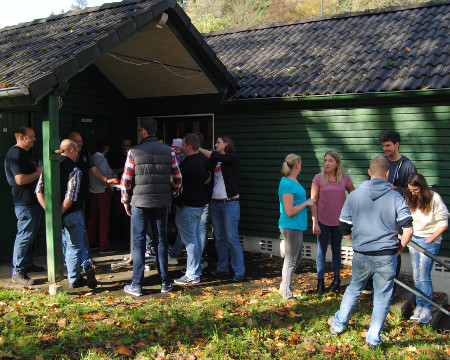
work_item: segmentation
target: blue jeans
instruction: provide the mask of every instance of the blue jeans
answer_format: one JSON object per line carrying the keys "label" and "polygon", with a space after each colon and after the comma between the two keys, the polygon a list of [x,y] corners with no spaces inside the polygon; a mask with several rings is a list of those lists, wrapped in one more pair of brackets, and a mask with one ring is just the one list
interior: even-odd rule
{"label": "blue jeans", "polygon": [[73,283],[80,278],[82,250],[82,245],[84,240],[84,236],[83,232],[84,228],[84,220],[82,211],[76,211],[62,217],[62,242],[65,249],[65,260],[68,274],[67,276],[70,283]]}
{"label": "blue jeans", "polygon": [[191,207],[185,206],[181,208],[177,206],[176,219],[176,223],[181,240],[186,245],[187,259],[186,275],[191,279],[196,280],[200,280],[200,275],[202,274],[201,259],[201,254],[202,250],[201,246],[200,229],[200,223],[203,207]]}
{"label": "blue jeans", "polygon": [[351,315],[358,301],[368,279],[373,274],[374,297],[372,314],[370,326],[366,336],[366,341],[372,345],[377,346],[382,343],[380,334],[387,316],[394,283],[394,279],[396,271],[397,255],[370,256],[354,252],[352,266],[352,280],[350,284],[347,288],[341,303],[340,309],[335,315],[333,326],[337,332],[342,332],[348,324]]}
{"label": "blue jeans", "polygon": [[83,231],[83,239],[81,245],[81,255],[80,259],[81,263],[80,265],[84,272],[86,269],[92,266],[90,252],[89,245],[89,241],[88,234],[86,229],[85,212],[85,202],[83,201],[82,209]]}
{"label": "blue jeans", "polygon": [[132,284],[141,287],[144,279],[146,240],[147,230],[150,223],[152,231],[152,238],[157,247],[157,253],[156,262],[159,276],[162,284],[169,284],[168,269],[168,256],[167,225],[167,207],[149,208],[140,208],[132,206],[131,211],[132,215],[131,219],[133,230],[133,267]]}
{"label": "blue jeans", "polygon": [[[209,204],[206,204],[203,210],[200,221],[200,227],[199,229],[201,242],[202,254],[202,260],[204,259],[206,251],[208,238],[208,227],[210,218],[209,213]],[[169,255],[173,258],[177,258],[181,256],[181,252],[183,244],[179,233],[178,232],[176,240]]]}
{"label": "blue jeans", "polygon": [[244,275],[245,271],[244,259],[243,254],[243,250],[239,240],[238,231],[240,216],[240,206],[239,201],[235,201],[220,203],[212,200],[210,204],[210,214],[214,232],[215,240],[215,245],[218,257],[217,271],[228,272],[229,251],[231,256],[231,264],[235,275]]}
{"label": "blue jeans", "polygon": [[38,204],[33,205],[17,205],[14,207],[17,220],[17,233],[14,244],[13,255],[13,267],[12,274],[15,275],[21,272],[26,272],[26,267],[33,265],[32,257],[31,254],[33,241],[38,231],[43,211],[42,207]]}
{"label": "blue jeans", "polygon": [[[434,261],[428,257],[412,247],[408,246],[412,265],[414,282],[416,290],[425,297],[431,300],[433,299],[433,290],[431,277],[431,273],[434,263]],[[426,238],[420,238],[413,236],[411,241],[417,244],[435,256],[437,256],[441,245],[435,242],[430,243],[426,243]],[[416,305],[431,311],[432,305],[416,295]]]}
{"label": "blue jeans", "polygon": [[316,263],[318,275],[318,279],[323,280],[324,278],[326,260],[326,256],[328,245],[328,240],[331,236],[332,263],[334,274],[334,279],[338,280],[340,279],[341,257],[341,248],[342,234],[338,226],[328,226],[323,224],[319,222],[319,226],[321,230],[321,234],[317,238],[318,245]]}

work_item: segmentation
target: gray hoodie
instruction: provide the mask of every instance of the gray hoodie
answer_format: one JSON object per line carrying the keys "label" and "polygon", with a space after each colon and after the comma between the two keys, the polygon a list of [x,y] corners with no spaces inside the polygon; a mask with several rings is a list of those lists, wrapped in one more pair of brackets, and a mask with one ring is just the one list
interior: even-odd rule
{"label": "gray hoodie", "polygon": [[352,246],[355,251],[364,253],[367,252],[377,252],[383,250],[397,249],[399,242],[397,229],[400,227],[410,227],[412,222],[410,210],[406,202],[402,196],[391,188],[390,183],[382,179],[374,178],[374,179],[363,182],[358,189],[350,193],[345,202],[340,217],[340,226],[348,229],[348,231],[343,230],[344,235],[350,233],[349,229],[353,227],[352,234]]}

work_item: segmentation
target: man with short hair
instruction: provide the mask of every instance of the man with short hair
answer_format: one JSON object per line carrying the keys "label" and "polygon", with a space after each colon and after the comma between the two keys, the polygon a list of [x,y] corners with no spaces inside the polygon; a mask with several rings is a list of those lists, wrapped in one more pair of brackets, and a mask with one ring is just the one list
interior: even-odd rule
{"label": "man with short hair", "polygon": [[[142,284],[144,277],[146,241],[146,234],[150,222],[154,241],[157,246],[157,267],[161,282],[161,292],[166,293],[172,289],[168,273],[167,213],[172,199],[172,195],[177,193],[181,183],[181,174],[175,156],[170,147],[159,142],[156,136],[157,128],[157,122],[152,118],[146,118],[141,121],[140,133],[143,139],[139,145],[135,146],[129,150],[121,182],[122,202],[127,213],[131,218],[133,233],[133,269],[132,282],[123,288],[126,293],[136,296],[142,296]],[[130,194],[134,178],[132,197]]]}
{"label": "man with short hair", "polygon": [[389,162],[389,173],[388,182],[391,183],[391,187],[403,195],[405,190],[408,177],[412,174],[417,173],[416,167],[414,165],[407,157],[402,155],[399,152],[400,140],[400,134],[393,130],[388,130],[379,137],[379,140],[382,144],[385,155]]}
{"label": "man with short hair", "polygon": [[[84,221],[82,210],[83,205],[79,195],[81,184],[82,172],[76,165],[78,155],[78,151],[76,143],[70,139],[66,139],[61,142],[60,147],[62,158],[60,164],[60,186],[61,196],[63,199],[61,207],[62,223],[62,240],[65,250],[64,254],[70,288],[75,288],[87,286],[93,290],[97,285],[94,268],[90,267],[86,269],[87,280],[80,275],[81,270],[82,252]],[[42,174],[36,187],[36,195],[41,205],[45,210],[44,181]]]}
{"label": "man with short hair", "polygon": [[[351,243],[354,252],[352,266],[352,280],[345,292],[339,311],[333,316],[328,319],[331,334],[337,335],[343,332],[347,326],[353,310],[356,305],[368,279],[373,275],[374,293],[374,303],[370,326],[365,339],[372,349],[382,344],[380,334],[387,316],[393,288],[397,259],[397,254],[401,253],[411,239],[413,232],[410,210],[403,197],[397,192],[392,189],[388,181],[389,164],[386,158],[382,156],[377,156],[371,162],[369,172],[370,180],[364,181],[358,189],[350,193],[345,202],[340,217],[340,229],[347,240]],[[400,245],[398,243],[398,227],[403,227],[403,232]]]}
{"label": "man with short hair", "polygon": [[12,282],[26,286],[30,286],[34,284],[34,280],[29,277],[27,273],[32,271],[37,272],[46,270],[34,264],[31,255],[32,243],[38,231],[42,215],[42,210],[34,194],[34,190],[38,179],[43,170],[43,167],[37,167],[31,157],[30,150],[33,146],[36,139],[34,130],[27,126],[21,126],[15,132],[16,144],[9,149],[4,162],[5,173],[8,182],[11,187],[15,212],[17,219],[17,233],[14,244],[13,259]]}
{"label": "man with short hair", "polygon": [[200,282],[200,276],[202,272],[201,260],[202,252],[202,243],[200,231],[200,224],[201,218],[206,202],[205,181],[208,161],[205,156],[199,153],[200,139],[198,135],[189,132],[182,140],[182,149],[186,157],[180,164],[180,169],[183,180],[182,190],[177,200],[176,223],[181,239],[186,246],[187,258],[186,274],[173,282],[176,284],[183,285],[195,284]]}

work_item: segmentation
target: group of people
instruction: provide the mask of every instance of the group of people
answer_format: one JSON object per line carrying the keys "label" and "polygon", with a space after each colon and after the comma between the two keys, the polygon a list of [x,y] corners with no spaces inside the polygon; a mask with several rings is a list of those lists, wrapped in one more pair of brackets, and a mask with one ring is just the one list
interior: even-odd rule
{"label": "group of people", "polygon": [[[95,288],[97,284],[89,250],[89,239],[97,238],[97,222],[100,222],[100,248],[108,249],[109,212],[104,211],[110,206],[112,196],[108,186],[114,182],[113,173],[121,173],[120,194],[124,210],[131,219],[133,239],[133,273],[131,283],[125,286],[124,291],[135,296],[142,296],[148,228],[155,248],[157,268],[163,293],[172,290],[172,282],[168,273],[168,263],[177,257],[176,251],[168,252],[167,227],[168,212],[173,204],[176,208],[176,222],[180,244],[186,247],[187,265],[185,274],[173,283],[183,285],[198,284],[206,263],[201,261],[205,251],[207,236],[206,224],[210,215],[213,228],[218,259],[217,268],[210,273],[217,278],[229,276],[229,259],[234,274],[233,281],[243,282],[245,271],[243,251],[238,234],[240,211],[238,183],[239,161],[232,139],[226,136],[217,137],[214,152],[201,147],[201,134],[188,133],[181,139],[174,139],[171,147],[160,142],[156,136],[158,123],[150,117],[141,120],[140,133],[143,141],[130,149],[131,142],[123,143],[122,167],[112,170],[105,157],[110,147],[105,139],[99,139],[94,157],[84,148],[81,135],[73,131],[61,144],[60,182],[63,249],[70,288],[85,286]],[[432,254],[438,254],[443,233],[448,227],[448,211],[440,196],[429,188],[425,178],[417,172],[413,163],[399,153],[400,133],[390,130],[379,136],[385,155],[372,158],[368,172],[370,178],[356,190],[349,176],[344,172],[341,157],[335,150],[325,152],[322,171],[312,178],[311,195],[307,200],[306,192],[297,179],[303,167],[300,156],[293,154],[287,155],[281,169],[282,175],[278,191],[280,206],[279,228],[285,239],[285,254],[280,289],[285,300],[294,298],[292,283],[293,274],[302,257],[303,233],[307,227],[307,207],[311,208],[313,233],[317,235],[318,246],[316,263],[318,275],[317,294],[337,290],[340,285],[342,235],[353,245],[353,278],[345,292],[340,310],[328,320],[332,334],[340,334],[348,324],[350,316],[367,284],[373,281],[374,305],[371,324],[366,339],[371,346],[380,346],[380,335],[394,290],[394,279],[399,273],[400,254],[411,240]],[[27,274],[46,270],[34,264],[31,255],[32,242],[37,233],[45,204],[43,167],[35,164],[29,152],[36,140],[34,130],[23,125],[15,132],[16,144],[7,153],[4,164],[7,180],[11,187],[17,220],[17,235],[14,244],[12,282],[28,286],[35,282]],[[426,298],[431,300],[433,296],[431,277],[433,261],[409,245],[415,288]],[[431,321],[431,304],[417,296],[417,305],[411,318],[425,324]],[[334,279],[327,289],[324,282],[325,259],[330,238]],[[87,232],[85,224],[85,203],[90,191],[91,216]]]}
{"label": "group of people", "polygon": [[[123,144],[123,164],[115,163],[112,170],[105,156],[110,149],[106,138],[97,140],[95,155],[91,155],[83,146],[83,139],[79,133],[72,132],[61,143],[60,182],[63,250],[70,288],[86,287],[95,288],[97,283],[89,248],[99,239],[101,252],[109,253],[109,223],[112,194],[110,186],[120,187],[120,199],[123,212],[131,217],[133,250],[133,274],[131,283],[124,288],[125,292],[138,296],[142,294],[146,251],[149,246],[146,239],[150,238],[156,250],[156,262],[161,284],[161,292],[168,292],[173,288],[168,272],[168,260],[177,260],[168,255],[167,225],[168,213],[172,204],[176,209],[176,221],[180,242],[186,247],[187,259],[186,274],[173,282],[180,285],[198,284],[206,262],[202,262],[208,234],[205,225],[209,216],[213,225],[218,259],[217,268],[210,273],[219,278],[229,276],[229,259],[234,273],[232,281],[239,282],[244,280],[245,269],[242,246],[238,234],[240,211],[238,183],[239,159],[235,151],[232,139],[225,136],[217,138],[214,152],[201,148],[201,134],[188,133],[181,139],[175,139],[172,148],[164,144],[156,137],[157,123],[153,118],[142,119],[140,131],[143,140],[137,146],[130,148],[131,142]],[[36,140],[34,129],[22,125],[16,132],[16,145],[9,150],[5,160],[5,169],[8,181],[12,189],[18,228],[14,249],[12,282],[27,286],[35,284],[27,273],[46,270],[32,263],[31,252],[33,240],[37,233],[45,205],[43,167],[34,163],[29,152]],[[85,223],[85,209],[88,196],[91,204],[88,227]],[[115,172],[121,174],[120,186],[113,177]]]}
{"label": "group of people", "polygon": [[[341,253],[342,235],[351,243],[353,249],[352,280],[345,292],[339,311],[328,319],[331,333],[337,335],[344,331],[348,324],[351,314],[363,291],[374,292],[374,304],[370,327],[367,333],[366,340],[371,347],[381,346],[380,334],[386,318],[394,291],[394,279],[400,271],[400,253],[408,246],[412,264],[415,287],[424,298],[432,300],[433,294],[431,275],[433,260],[407,244],[412,240],[434,256],[438,254],[443,233],[448,227],[448,211],[440,195],[430,189],[424,177],[417,172],[413,163],[399,152],[400,136],[398,132],[390,130],[382,134],[379,139],[382,144],[385,155],[372,158],[368,172],[370,179],[363,182],[356,191],[349,176],[344,173],[341,158],[335,150],[325,152],[322,172],[312,178],[311,197],[307,199],[306,192],[297,179],[301,171],[301,158],[294,154],[287,155],[281,169],[283,177],[280,182],[278,191],[280,206],[279,228],[285,239],[285,253],[280,290],[285,300],[294,298],[292,283],[293,273],[302,256],[303,233],[307,227],[307,207],[311,208],[313,231],[317,236],[318,247],[316,260],[318,276],[317,294],[338,290],[340,283]],[[417,295],[415,309],[410,319],[424,324],[432,321],[431,304]],[[325,258],[330,237],[334,278],[327,290],[324,284]],[[350,194],[346,199],[345,190]],[[374,283],[367,289],[369,282]]]}

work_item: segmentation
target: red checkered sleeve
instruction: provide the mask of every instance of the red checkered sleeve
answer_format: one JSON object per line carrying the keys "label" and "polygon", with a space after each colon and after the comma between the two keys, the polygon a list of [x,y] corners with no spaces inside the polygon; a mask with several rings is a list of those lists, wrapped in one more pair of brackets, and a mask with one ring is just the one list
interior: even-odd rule
{"label": "red checkered sleeve", "polygon": [[121,180],[120,184],[121,186],[121,202],[124,203],[129,203],[130,201],[130,192],[132,184],[132,180],[134,175],[135,163],[132,155],[131,150],[129,150],[124,168],[124,171]]}
{"label": "red checkered sleeve", "polygon": [[172,192],[173,196],[177,196],[178,194],[179,189],[182,183],[182,179],[181,172],[179,168],[175,153],[173,152],[171,153],[172,159],[172,165],[171,169],[172,181]]}

